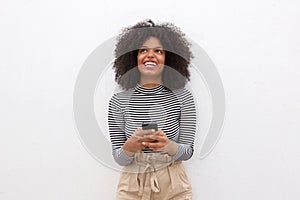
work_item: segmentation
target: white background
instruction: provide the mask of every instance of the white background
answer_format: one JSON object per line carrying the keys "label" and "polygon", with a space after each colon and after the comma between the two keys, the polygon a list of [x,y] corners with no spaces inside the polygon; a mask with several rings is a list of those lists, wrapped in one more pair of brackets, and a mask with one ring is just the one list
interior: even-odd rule
{"label": "white background", "polygon": [[1,0],[0,5],[0,112],[0,200],[28,199],[33,200],[83,200],[114,199],[118,173],[99,164],[83,147],[75,129],[72,110],[72,96],[76,78],[81,66],[90,53],[105,40],[119,33],[121,28],[147,18],[160,21],[174,22],[206,51],[217,67],[224,84],[226,96],[226,120],[222,136],[213,152],[204,160],[194,159],[186,164],[187,171],[192,183],[196,200],[251,200],[255,199],[294,200],[299,199],[300,163],[300,126],[297,122],[300,118],[300,78],[299,60],[300,50],[299,1],[286,0],[218,1],[178,1],[173,0],[131,1],[75,1]]}

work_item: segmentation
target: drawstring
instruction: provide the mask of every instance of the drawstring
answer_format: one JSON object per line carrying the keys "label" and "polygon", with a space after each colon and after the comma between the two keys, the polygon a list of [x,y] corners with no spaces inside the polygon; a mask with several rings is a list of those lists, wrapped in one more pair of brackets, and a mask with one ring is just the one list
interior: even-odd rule
{"label": "drawstring", "polygon": [[[145,173],[141,173],[138,177],[140,179],[139,184],[139,189],[138,196],[142,196],[145,191],[144,190],[144,186],[145,188],[146,184],[148,185],[147,181],[148,183],[150,180],[150,186],[152,191],[156,193],[159,192],[160,192],[160,188],[158,182],[156,174],[156,169],[148,163],[147,164],[144,169]],[[147,173],[148,169],[154,169],[149,172],[148,171]],[[150,179],[149,177],[150,175]],[[148,190],[147,192],[149,192]]]}
{"label": "drawstring", "polygon": [[150,178],[150,183],[152,191],[156,193],[159,192],[160,192],[160,188],[158,184],[157,175],[156,177],[156,173],[155,171],[153,172],[149,172],[151,173]]}
{"label": "drawstring", "polygon": [[137,173],[135,181],[137,181],[137,184],[135,184],[136,188],[138,191],[138,196],[141,197],[141,200],[146,200],[150,199],[151,195],[151,192],[156,193],[160,192],[161,190],[159,184],[159,182],[157,176],[157,171],[166,167],[169,168],[169,166],[173,164],[174,162],[170,156],[166,154],[160,154],[154,153],[156,154],[148,153],[146,154],[142,152],[140,153],[136,153],[135,156],[135,160],[133,164],[126,167],[129,171]]}

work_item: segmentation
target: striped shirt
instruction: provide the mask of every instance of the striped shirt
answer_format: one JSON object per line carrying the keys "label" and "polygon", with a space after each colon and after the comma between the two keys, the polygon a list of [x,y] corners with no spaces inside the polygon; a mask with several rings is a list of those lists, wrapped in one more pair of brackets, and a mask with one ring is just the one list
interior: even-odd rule
{"label": "striped shirt", "polygon": [[[178,150],[176,154],[172,156],[174,160],[187,160],[192,156],[196,129],[196,110],[192,94],[187,89],[180,89],[172,91],[169,90],[162,85],[152,88],[144,88],[138,84],[136,87],[113,95],[109,103],[108,119],[110,139],[111,139],[113,157],[118,164],[123,166],[128,165],[134,160],[134,157],[130,157],[125,154],[122,147],[125,142],[134,132],[139,127],[141,127],[143,122],[156,122],[159,128],[163,130],[167,137],[178,144]],[[145,148],[142,152],[149,153],[165,153]]]}

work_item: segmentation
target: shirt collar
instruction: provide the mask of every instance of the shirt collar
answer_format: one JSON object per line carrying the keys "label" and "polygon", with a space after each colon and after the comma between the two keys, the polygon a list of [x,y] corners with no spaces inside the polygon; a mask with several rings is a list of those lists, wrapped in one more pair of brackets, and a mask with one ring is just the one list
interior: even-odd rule
{"label": "shirt collar", "polygon": [[161,92],[164,88],[165,87],[161,84],[155,87],[151,88],[142,87],[140,84],[137,84],[135,88],[135,90],[141,93],[148,94],[153,94]]}

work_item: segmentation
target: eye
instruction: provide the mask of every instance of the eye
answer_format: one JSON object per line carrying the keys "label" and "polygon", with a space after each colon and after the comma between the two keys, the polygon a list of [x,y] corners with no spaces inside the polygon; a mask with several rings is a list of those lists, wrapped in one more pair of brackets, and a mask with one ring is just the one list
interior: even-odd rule
{"label": "eye", "polygon": [[164,51],[161,49],[157,49],[154,51],[160,54],[163,54]]}
{"label": "eye", "polygon": [[146,53],[147,51],[147,49],[143,48],[144,49],[140,49],[139,52],[142,53]]}

